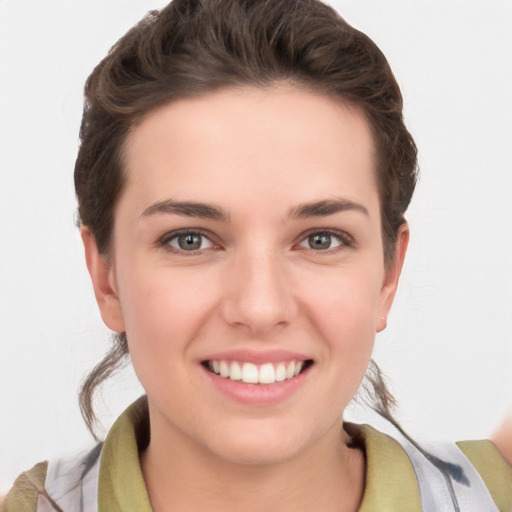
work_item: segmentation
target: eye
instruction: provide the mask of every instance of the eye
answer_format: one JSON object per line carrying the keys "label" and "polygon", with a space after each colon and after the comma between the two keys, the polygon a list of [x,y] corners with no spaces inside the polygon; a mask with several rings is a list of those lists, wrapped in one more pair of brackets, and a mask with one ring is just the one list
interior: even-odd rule
{"label": "eye", "polygon": [[181,231],[168,234],[160,241],[161,245],[166,247],[172,252],[187,252],[194,253],[194,252],[214,247],[213,242],[203,233],[195,231]]}
{"label": "eye", "polygon": [[352,245],[352,241],[348,234],[329,231],[317,231],[310,234],[300,242],[299,247],[308,249],[312,249],[316,251],[327,251],[341,249],[344,247]]}

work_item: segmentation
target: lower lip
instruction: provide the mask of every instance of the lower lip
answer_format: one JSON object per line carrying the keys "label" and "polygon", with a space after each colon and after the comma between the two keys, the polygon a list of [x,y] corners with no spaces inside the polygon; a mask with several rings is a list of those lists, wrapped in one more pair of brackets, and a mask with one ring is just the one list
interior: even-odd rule
{"label": "lower lip", "polygon": [[240,380],[236,381],[228,378],[223,378],[201,366],[206,376],[216,389],[233,400],[243,404],[260,405],[270,405],[278,403],[285,400],[297,391],[297,390],[304,382],[311,368],[311,366],[297,376],[281,382],[276,382],[272,384],[252,384],[244,383]]}

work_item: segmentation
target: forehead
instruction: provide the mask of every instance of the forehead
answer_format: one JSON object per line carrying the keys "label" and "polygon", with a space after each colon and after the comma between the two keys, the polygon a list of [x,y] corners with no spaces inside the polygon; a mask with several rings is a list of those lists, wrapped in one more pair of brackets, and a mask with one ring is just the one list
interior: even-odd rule
{"label": "forehead", "polygon": [[129,135],[123,148],[128,193],[136,193],[143,209],[150,202],[169,195],[177,199],[192,199],[259,207],[266,201],[282,201],[284,207],[318,197],[339,196],[358,201],[377,195],[373,138],[364,116],[358,109],[339,100],[295,88],[282,86],[270,88],[248,88],[226,89],[199,97],[178,100],[151,112]]}

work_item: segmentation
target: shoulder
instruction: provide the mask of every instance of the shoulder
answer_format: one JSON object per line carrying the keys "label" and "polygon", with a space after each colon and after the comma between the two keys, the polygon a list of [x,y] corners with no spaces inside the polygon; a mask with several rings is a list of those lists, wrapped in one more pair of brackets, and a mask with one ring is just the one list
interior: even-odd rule
{"label": "shoulder", "polygon": [[512,466],[506,461],[503,458],[493,443],[487,440],[481,441],[466,441],[458,442],[457,445],[475,468],[488,489],[500,511],[505,510],[507,511],[512,510]]}
{"label": "shoulder", "polygon": [[0,512],[42,512],[60,510],[67,511],[82,510],[92,511],[97,509],[98,499],[101,505],[99,510],[151,510],[149,503],[139,462],[138,453],[148,442],[149,435],[148,431],[147,404],[144,398],[131,405],[118,419],[110,431],[105,442],[70,458],[65,458],[39,463],[30,470],[21,474],[0,506]]}
{"label": "shoulder", "polygon": [[31,470],[23,473],[18,477],[9,493],[0,506],[0,512],[37,512],[78,510],[78,508],[86,510],[94,510],[94,504],[96,500],[97,477],[101,444],[88,451],[69,458],[36,464]]}
{"label": "shoulder", "polygon": [[384,510],[431,511],[445,510],[447,504],[453,503],[456,510],[467,511],[512,511],[512,468],[502,457],[491,441],[467,441],[455,443],[437,443],[420,445],[404,433],[399,431],[393,427],[379,424],[379,430],[366,426],[350,426],[351,434],[357,434],[365,452],[367,460],[367,486],[361,510],[378,510],[384,502],[390,506]]}
{"label": "shoulder", "polygon": [[38,495],[44,492],[44,488],[48,465],[48,462],[40,462],[31,469],[21,474],[16,480],[12,488],[0,505],[0,512],[36,512]]}

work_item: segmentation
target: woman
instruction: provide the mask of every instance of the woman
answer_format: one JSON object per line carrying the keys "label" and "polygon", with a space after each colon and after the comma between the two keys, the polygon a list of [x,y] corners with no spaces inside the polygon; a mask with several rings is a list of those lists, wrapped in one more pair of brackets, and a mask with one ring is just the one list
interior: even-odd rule
{"label": "woman", "polygon": [[[402,121],[402,97],[385,59],[369,39],[346,24],[331,9],[314,2],[226,2],[196,3],[179,1],[150,16],[125,36],[88,80],[75,183],[87,263],[104,323],[119,335],[111,353],[86,382],[81,398],[85,419],[93,425],[91,397],[97,385],[127,352],[147,395],[120,417],[104,444],[83,459],[70,464],[41,464],[20,479],[6,503],[7,511],[25,500],[27,510],[93,508],[97,498],[99,510],[164,510],[229,509],[258,510],[262,508],[336,510],[457,510],[469,503],[478,510],[505,510],[510,504],[510,469],[489,444],[479,443],[426,452],[396,429],[392,438],[368,428],[342,423],[342,413],[358,388],[369,365],[375,334],[385,328],[410,236],[404,215],[416,182],[416,149]],[[390,420],[390,398],[377,370],[370,377],[375,408]]]}

